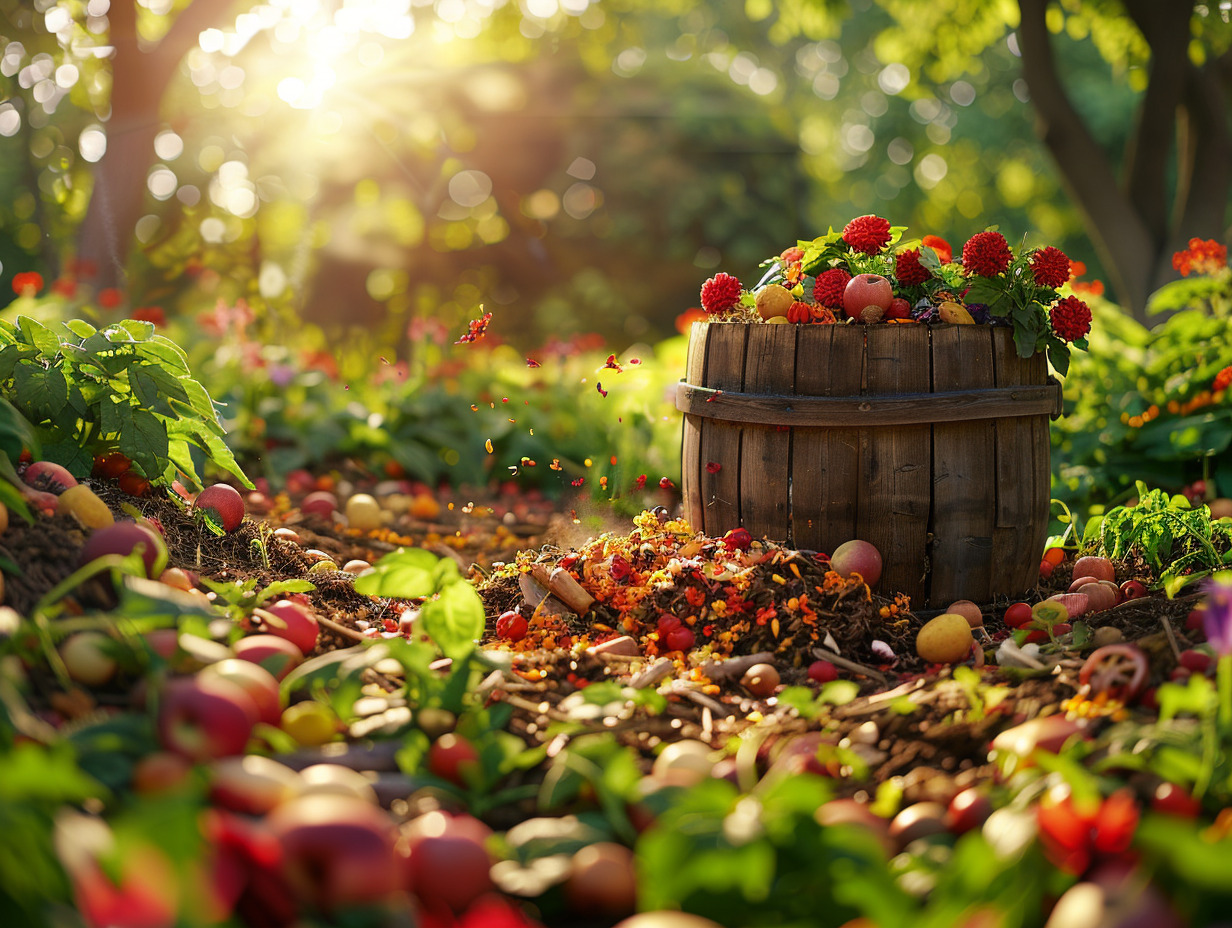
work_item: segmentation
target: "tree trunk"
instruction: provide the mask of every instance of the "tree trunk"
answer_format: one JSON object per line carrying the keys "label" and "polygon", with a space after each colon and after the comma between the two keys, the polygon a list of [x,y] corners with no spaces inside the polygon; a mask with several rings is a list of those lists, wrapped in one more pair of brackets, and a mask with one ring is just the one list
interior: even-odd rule
{"label": "tree trunk", "polygon": [[114,48],[110,112],[106,119],[108,149],[93,171],[93,188],[87,212],[77,234],[77,256],[98,265],[97,287],[124,287],[127,261],[133,243],[135,226],[144,209],[148,170],[154,159],[153,142],[161,126],[160,107],[163,94],[182,59],[203,29],[224,17],[232,4],[195,1],[181,12],[158,45],[144,50],[138,42],[136,0],[113,0],[108,13],[111,44]]}
{"label": "tree trunk", "polygon": [[[1147,299],[1154,290],[1176,276],[1170,257],[1193,237],[1220,239],[1224,234],[1224,209],[1232,182],[1232,146],[1226,114],[1225,76],[1232,58],[1228,55],[1199,69],[1188,58],[1192,4],[1169,4],[1148,0],[1124,0],[1124,8],[1151,45],[1151,73],[1127,152],[1124,182],[1119,184],[1106,153],[1101,149],[1067,95],[1057,67],[1045,18],[1049,0],[1018,0],[1021,14],[1020,41],[1024,74],[1038,119],[1041,139],[1054,159],[1068,192],[1080,210],[1116,297],[1131,315],[1145,323]],[[1177,189],[1170,198],[1169,161],[1176,156]]]}

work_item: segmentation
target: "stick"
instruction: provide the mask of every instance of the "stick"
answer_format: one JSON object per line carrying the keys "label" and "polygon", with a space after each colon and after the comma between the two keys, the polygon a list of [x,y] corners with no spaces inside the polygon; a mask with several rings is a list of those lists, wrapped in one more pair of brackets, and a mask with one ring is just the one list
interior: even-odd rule
{"label": "stick", "polygon": [[887,678],[880,672],[872,668],[854,661],[844,658],[833,652],[821,647],[813,647],[813,654],[818,657],[857,673],[865,675],[883,684],[887,682]]}

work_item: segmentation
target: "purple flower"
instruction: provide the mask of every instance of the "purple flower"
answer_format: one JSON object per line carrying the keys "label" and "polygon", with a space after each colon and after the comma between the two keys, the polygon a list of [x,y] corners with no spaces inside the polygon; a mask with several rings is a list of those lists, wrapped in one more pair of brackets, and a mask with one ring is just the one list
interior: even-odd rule
{"label": "purple flower", "polygon": [[1225,656],[1232,655],[1232,572],[1221,572],[1206,582],[1203,587],[1206,593],[1206,600],[1204,604],[1204,627],[1208,642],[1218,655]]}

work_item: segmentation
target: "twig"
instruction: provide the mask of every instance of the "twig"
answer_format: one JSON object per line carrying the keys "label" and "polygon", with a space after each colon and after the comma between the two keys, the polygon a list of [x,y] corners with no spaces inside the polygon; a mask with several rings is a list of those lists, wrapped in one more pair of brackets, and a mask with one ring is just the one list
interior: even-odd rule
{"label": "twig", "polygon": [[1159,617],[1161,624],[1166,634],[1169,644],[1178,663],[1181,661],[1181,651],[1173,629],[1169,620],[1166,616],[1161,614]]}
{"label": "twig", "polygon": [[731,709],[709,696],[698,691],[683,683],[675,683],[670,690],[671,694],[682,696],[694,702],[706,710],[722,717],[728,717],[735,713]]}
{"label": "twig", "polygon": [[854,661],[844,658],[836,653],[821,647],[814,647],[812,652],[815,656],[829,661],[853,672],[865,675],[883,684],[887,682],[885,675],[872,668]]}
{"label": "twig", "polygon": [[655,685],[673,671],[674,664],[671,659],[664,657],[632,676],[629,686],[639,689]]}
{"label": "twig", "polygon": [[721,680],[735,679],[741,677],[750,668],[760,663],[773,663],[775,655],[770,652],[759,652],[751,655],[736,657],[725,660],[712,660],[704,662],[701,666],[701,670],[711,680],[717,682]]}
{"label": "twig", "polygon": [[344,637],[357,642],[363,642],[369,640],[363,634],[356,630],[340,624],[328,618],[318,614],[317,617],[318,624]]}

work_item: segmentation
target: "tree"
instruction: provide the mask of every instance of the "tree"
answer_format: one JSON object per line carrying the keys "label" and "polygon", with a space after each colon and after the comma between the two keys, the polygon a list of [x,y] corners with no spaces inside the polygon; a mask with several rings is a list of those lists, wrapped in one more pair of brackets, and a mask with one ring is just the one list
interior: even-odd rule
{"label": "tree", "polygon": [[[1229,193],[1232,188],[1232,135],[1229,128],[1229,92],[1232,88],[1232,35],[1227,10],[1201,1],[1160,3],[1155,0],[1102,0],[1080,3],[1069,0],[886,0],[879,4],[896,23],[873,40],[882,60],[899,61],[940,88],[960,78],[989,79],[980,57],[990,47],[1008,40],[1015,44],[1040,136],[1083,219],[1115,292],[1126,309],[1142,320],[1149,293],[1175,276],[1170,257],[1192,237],[1222,239],[1227,236]],[[1081,98],[1090,85],[1076,86],[1066,56],[1073,38],[1093,44],[1108,63],[1112,79],[1133,90],[1136,104],[1119,152],[1098,126],[1105,117]],[[851,22],[838,26],[838,6],[825,0],[798,0],[777,14],[788,30],[811,28],[825,35],[850,28]]]}

